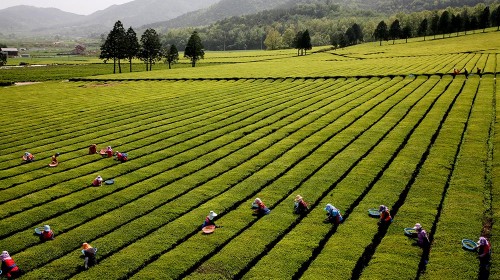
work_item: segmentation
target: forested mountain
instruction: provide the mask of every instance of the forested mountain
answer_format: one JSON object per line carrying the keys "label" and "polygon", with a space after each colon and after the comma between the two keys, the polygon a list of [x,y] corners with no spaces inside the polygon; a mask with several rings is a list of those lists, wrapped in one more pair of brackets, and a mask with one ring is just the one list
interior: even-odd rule
{"label": "forested mountain", "polygon": [[290,0],[275,0],[271,1],[261,0],[222,0],[208,8],[188,13],[174,19],[162,22],[157,22],[153,24],[147,25],[147,27],[165,29],[178,27],[201,26],[210,24],[229,17],[236,16],[254,14],[261,11],[274,9],[290,2]]}
{"label": "forested mountain", "polygon": [[96,12],[84,18],[79,25],[84,26],[99,25],[103,25],[112,27],[115,22],[119,19],[126,26],[132,26],[136,27],[147,24],[172,19],[189,12],[205,8],[222,0],[136,0],[131,2],[120,5],[114,5],[104,10]]}
{"label": "forested mountain", "polygon": [[0,10],[0,33],[6,34],[31,35],[62,35],[78,37],[83,36],[96,35],[107,32],[117,20],[121,20],[124,26],[132,26],[136,27],[155,22],[168,20],[179,16],[186,13],[208,7],[221,0],[137,0],[120,5],[114,5],[90,15],[85,16],[64,12],[55,8],[40,8],[22,5]]}
{"label": "forested mountain", "polygon": [[[184,48],[186,40],[194,29],[197,30],[206,50],[234,50],[255,49],[282,48],[293,48],[296,35],[308,29],[313,46],[320,46],[331,45],[335,40],[340,47],[361,42],[375,40],[373,36],[378,24],[384,20],[390,25],[398,19],[398,26],[397,38],[408,38],[419,35],[449,33],[447,27],[440,27],[438,32],[432,23],[436,19],[442,23],[450,23],[450,30],[473,30],[475,26],[479,27],[480,17],[485,18],[484,12],[496,9],[499,4],[492,4],[491,10],[483,3],[472,6],[455,8],[449,7],[443,10],[439,9],[415,12],[383,13],[372,10],[361,10],[336,4],[331,0],[293,0],[277,8],[254,14],[230,17],[206,26],[186,28],[178,28],[162,30],[164,44],[175,44],[180,50]],[[423,31],[420,25],[425,18],[427,22]],[[445,11],[448,16],[441,19],[439,15]],[[486,18],[490,16],[490,12],[487,12]]]}
{"label": "forested mountain", "polygon": [[[18,6],[0,10],[0,35],[17,34],[27,36],[50,36],[59,35],[71,37],[91,37],[98,38],[109,31],[117,20],[121,20],[125,27],[131,26],[140,33],[148,27],[154,28],[159,32],[165,33],[175,28],[195,27],[199,28],[208,26],[212,24],[218,26],[216,34],[210,34],[210,38],[223,38],[223,42],[219,44],[218,49],[235,48],[250,48],[251,46],[242,39],[241,33],[245,32],[256,38],[262,38],[265,27],[273,25],[283,32],[292,22],[297,26],[314,19],[319,20],[336,20],[335,26],[340,25],[339,29],[345,28],[345,22],[352,22],[361,17],[370,19],[378,15],[388,15],[400,12],[419,11],[424,9],[435,10],[451,6],[474,5],[478,3],[489,4],[491,0],[481,1],[473,0],[304,0],[146,0],[137,0],[121,5],[115,5],[87,16],[83,16],[64,12],[54,8],[38,8],[27,6]],[[231,36],[241,38],[228,44],[226,39]],[[257,43],[252,43],[254,49]]]}
{"label": "forested mountain", "polygon": [[60,25],[68,25],[84,18],[85,16],[75,14],[61,11],[61,10],[54,8],[38,8],[30,6],[20,5],[0,10],[0,32],[5,34],[16,33],[28,30],[32,30],[36,32],[44,29]]}

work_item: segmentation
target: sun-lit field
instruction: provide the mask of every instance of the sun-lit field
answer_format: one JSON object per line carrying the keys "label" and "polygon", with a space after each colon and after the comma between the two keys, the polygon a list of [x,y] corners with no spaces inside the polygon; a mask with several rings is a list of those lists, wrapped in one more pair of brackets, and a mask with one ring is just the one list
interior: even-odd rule
{"label": "sun-lit field", "polygon": [[[341,50],[315,49],[310,55],[297,57],[295,50],[271,52],[257,51],[207,54],[203,67],[189,67],[88,77],[83,79],[49,81],[32,85],[0,87],[3,125],[0,129],[0,250],[8,250],[24,273],[22,279],[108,279],[455,279],[477,279],[479,264],[476,253],[461,249],[461,239],[478,239],[483,233],[492,241],[494,251],[500,240],[495,222],[500,212],[499,150],[500,138],[499,99],[496,76],[500,66],[500,31],[437,40],[389,43],[370,43]],[[428,231],[432,242],[430,252],[424,251],[402,231],[418,222]],[[99,149],[111,145],[114,151],[127,152],[130,160],[123,163],[96,155],[88,155],[88,147],[95,142]],[[387,204],[395,220],[387,227],[379,227],[367,210]],[[83,271],[80,247],[85,241],[97,248],[98,265]],[[323,222],[327,202],[339,208],[345,221],[337,227]],[[199,229],[210,210],[218,212],[216,232],[206,235]],[[41,243],[32,229],[49,224],[56,234],[55,240]],[[250,206],[257,196],[272,210],[264,217],[253,216]],[[293,214],[294,197],[300,193],[311,208],[306,215]],[[500,279],[499,260],[494,253],[489,279]],[[98,175],[115,183],[92,188],[91,181]],[[22,164],[21,157],[26,150],[34,154],[35,162]],[[47,167],[53,153],[60,152],[58,167]],[[466,67],[472,75],[451,75],[453,69]]]}

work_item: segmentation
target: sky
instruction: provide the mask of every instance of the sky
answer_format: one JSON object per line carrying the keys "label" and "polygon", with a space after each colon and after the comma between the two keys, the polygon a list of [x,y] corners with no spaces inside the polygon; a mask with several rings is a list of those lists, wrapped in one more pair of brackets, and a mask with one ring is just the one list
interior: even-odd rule
{"label": "sky", "polygon": [[38,7],[50,7],[57,8],[64,11],[82,15],[87,15],[99,10],[102,10],[114,4],[121,4],[133,1],[131,0],[0,0],[0,10],[13,6],[22,5],[26,5]]}

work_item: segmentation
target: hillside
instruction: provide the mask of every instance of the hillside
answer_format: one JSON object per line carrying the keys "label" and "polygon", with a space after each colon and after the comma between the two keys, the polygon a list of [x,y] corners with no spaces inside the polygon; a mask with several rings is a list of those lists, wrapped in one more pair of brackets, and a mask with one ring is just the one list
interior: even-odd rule
{"label": "hillside", "polygon": [[274,9],[292,1],[289,0],[278,0],[274,1],[256,0],[221,0],[221,1],[213,5],[208,8],[188,13],[174,19],[166,21],[153,23],[147,26],[153,28],[164,28],[186,27],[207,25],[226,18],[234,16],[238,16],[258,13],[261,11]]}
{"label": "hillside", "polygon": [[1,33],[5,34],[14,34],[24,36],[65,35],[73,37],[88,36],[92,34],[96,36],[109,30],[117,20],[121,20],[126,27],[131,26],[135,27],[150,23],[171,19],[186,13],[207,7],[219,1],[220,0],[187,0],[183,1],[173,0],[137,0],[120,5],[115,5],[87,16],[64,12],[55,8],[40,8],[29,6],[17,6],[0,10],[0,26],[2,26]]}
{"label": "hillside", "polygon": [[61,25],[67,25],[85,18],[85,16],[65,12],[55,8],[40,8],[24,5],[20,5],[0,10],[0,25],[1,27],[0,32],[5,34],[25,32],[29,30],[34,32],[38,32],[42,30]]}

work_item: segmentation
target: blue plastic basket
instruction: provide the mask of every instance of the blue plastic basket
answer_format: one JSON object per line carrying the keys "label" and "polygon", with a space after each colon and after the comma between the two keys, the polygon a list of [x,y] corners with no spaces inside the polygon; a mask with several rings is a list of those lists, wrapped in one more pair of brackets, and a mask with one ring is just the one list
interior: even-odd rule
{"label": "blue plastic basket", "polygon": [[373,209],[368,209],[368,214],[370,217],[379,218],[380,216],[380,211],[379,213],[378,209],[372,208]]}
{"label": "blue plastic basket", "polygon": [[407,236],[411,237],[415,237],[417,236],[417,232],[416,231],[413,227],[408,227],[410,228],[404,228],[404,234]]}
{"label": "blue plastic basket", "polygon": [[473,251],[475,251],[478,245],[477,244],[477,243],[472,240],[468,239],[464,239],[460,242],[462,243],[462,247],[466,250]]}

